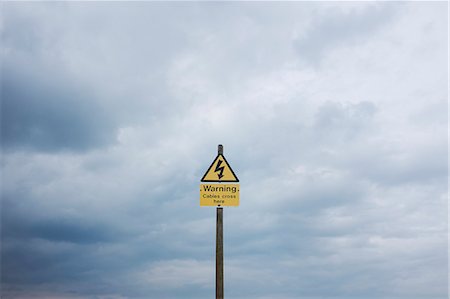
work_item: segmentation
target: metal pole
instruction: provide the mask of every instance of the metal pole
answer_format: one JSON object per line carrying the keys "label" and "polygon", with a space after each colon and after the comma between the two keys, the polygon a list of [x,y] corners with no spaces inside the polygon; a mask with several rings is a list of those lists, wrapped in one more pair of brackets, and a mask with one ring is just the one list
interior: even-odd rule
{"label": "metal pole", "polygon": [[219,207],[217,209],[217,221],[216,226],[217,224],[216,235],[216,299],[224,299],[224,288],[223,265],[223,208]]}
{"label": "metal pole", "polygon": [[[223,210],[222,206],[217,208],[216,227],[216,299],[224,299],[224,287],[223,264]],[[218,144],[218,154],[223,155],[223,146]]]}

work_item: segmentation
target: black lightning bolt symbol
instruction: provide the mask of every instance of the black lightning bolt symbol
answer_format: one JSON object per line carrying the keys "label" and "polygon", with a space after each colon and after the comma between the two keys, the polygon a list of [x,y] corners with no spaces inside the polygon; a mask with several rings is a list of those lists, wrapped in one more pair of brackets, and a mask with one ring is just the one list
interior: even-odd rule
{"label": "black lightning bolt symbol", "polygon": [[220,172],[219,174],[218,172],[219,181],[224,175],[223,176],[224,166],[220,167],[220,165],[221,165],[223,161],[221,160],[219,160],[214,171],[215,172],[221,171]]}

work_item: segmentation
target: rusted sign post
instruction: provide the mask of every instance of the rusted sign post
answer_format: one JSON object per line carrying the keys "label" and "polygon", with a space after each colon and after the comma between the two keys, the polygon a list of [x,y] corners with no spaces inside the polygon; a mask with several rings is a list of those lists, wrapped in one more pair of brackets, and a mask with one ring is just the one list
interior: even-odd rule
{"label": "rusted sign post", "polygon": [[239,184],[219,184],[223,182],[240,182],[223,155],[223,146],[218,144],[218,152],[217,156],[201,180],[201,182],[208,182],[208,184],[200,184],[200,206],[217,206],[216,215],[216,299],[224,299],[224,276],[223,267],[224,263],[223,252],[223,206],[239,206]]}

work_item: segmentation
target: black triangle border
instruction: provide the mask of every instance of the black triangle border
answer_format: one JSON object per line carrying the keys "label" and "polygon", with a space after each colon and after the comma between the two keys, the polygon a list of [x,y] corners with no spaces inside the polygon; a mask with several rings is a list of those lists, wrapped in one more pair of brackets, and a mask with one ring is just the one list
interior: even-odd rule
{"label": "black triangle border", "polygon": [[[239,182],[239,180],[235,173],[224,156],[220,154],[218,154],[209,167],[205,173],[201,180],[201,182]],[[209,172],[216,161],[221,155],[224,161],[227,165],[236,179],[237,180],[205,180],[205,178],[208,173]]]}

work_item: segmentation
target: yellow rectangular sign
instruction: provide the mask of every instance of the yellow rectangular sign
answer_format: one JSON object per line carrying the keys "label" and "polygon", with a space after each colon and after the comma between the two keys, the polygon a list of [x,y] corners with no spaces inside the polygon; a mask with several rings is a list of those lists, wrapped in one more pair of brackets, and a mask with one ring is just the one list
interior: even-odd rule
{"label": "yellow rectangular sign", "polygon": [[239,184],[200,184],[200,206],[239,206]]}

